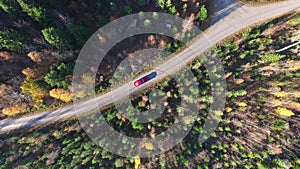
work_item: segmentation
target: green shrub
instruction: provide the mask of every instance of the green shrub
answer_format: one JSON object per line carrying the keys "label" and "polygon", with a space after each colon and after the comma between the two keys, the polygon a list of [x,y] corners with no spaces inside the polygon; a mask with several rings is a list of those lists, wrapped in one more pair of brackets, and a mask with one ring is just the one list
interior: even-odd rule
{"label": "green shrub", "polygon": [[92,34],[92,32],[87,28],[79,25],[69,24],[67,27],[69,31],[74,37],[76,41],[76,44],[80,47],[82,47],[86,42]]}
{"label": "green shrub", "polygon": [[60,50],[67,49],[71,48],[71,41],[66,32],[59,29],[53,28],[55,27],[52,27],[44,29],[41,31],[44,37],[49,44],[56,47],[56,48]]}
{"label": "green shrub", "polygon": [[141,130],[145,127],[141,124],[133,121],[131,124],[133,129],[136,129]]}
{"label": "green shrub", "polygon": [[272,124],[271,127],[273,130],[280,131],[284,129],[285,127],[286,129],[286,125],[287,125],[285,120],[279,119],[277,119],[275,124]]}
{"label": "green shrub", "polygon": [[247,95],[247,91],[243,90],[238,90],[234,91],[228,91],[227,93],[227,97],[231,98],[232,97],[241,97]]}
{"label": "green shrub", "polygon": [[294,17],[294,18],[289,21],[291,25],[295,26],[296,25],[300,24],[300,14],[298,14],[298,15]]}
{"label": "green shrub", "polygon": [[278,54],[270,53],[270,54],[266,54],[261,57],[261,61],[264,63],[275,63],[279,61],[286,56]]}
{"label": "green shrub", "polygon": [[169,8],[169,12],[174,15],[176,14],[177,10],[175,6],[173,6]]}
{"label": "green shrub", "polygon": [[38,6],[34,0],[17,0],[17,1],[22,9],[23,12],[28,13],[26,14],[32,18],[32,19],[36,21],[44,27],[46,27],[54,24],[53,18],[54,18],[46,9],[40,6]]}
{"label": "green shrub", "polygon": [[123,160],[119,159],[116,159],[114,163],[115,167],[118,168],[123,167],[124,163]]}
{"label": "green shrub", "polygon": [[0,48],[5,48],[5,49],[19,53],[21,53],[25,50],[23,48],[23,44],[22,42],[24,39],[20,33],[14,30],[10,29],[10,30],[1,31],[0,34]]}
{"label": "green shrub", "polygon": [[207,10],[203,4],[200,8],[198,16],[201,21],[205,20],[207,18],[208,14]]}
{"label": "green shrub", "polygon": [[125,6],[124,8],[126,9],[124,9],[126,14],[129,15],[133,13],[133,8],[129,6]]}
{"label": "green shrub", "polygon": [[19,15],[20,15],[20,12],[16,1],[14,0],[0,0],[0,8],[2,8],[10,17],[15,18]]}
{"label": "green shrub", "polygon": [[279,159],[277,158],[272,160],[273,167],[275,167],[279,169],[281,169],[290,168],[291,166],[290,162],[285,159]]}
{"label": "green shrub", "polygon": [[156,0],[156,5],[162,9],[164,9],[165,5],[166,1],[165,3],[165,0]]}
{"label": "green shrub", "polygon": [[72,62],[66,63],[62,62],[60,63],[54,64],[50,71],[48,72],[44,78],[44,80],[49,86],[54,87],[63,87],[61,88],[67,89],[71,82],[70,80],[66,78],[67,76],[72,74],[74,67],[74,62]]}
{"label": "green shrub", "polygon": [[167,8],[173,7],[172,6],[172,1],[170,0],[166,0],[165,4]]}
{"label": "green shrub", "polygon": [[147,27],[151,26],[152,25],[152,21],[148,19],[144,20],[144,26]]}

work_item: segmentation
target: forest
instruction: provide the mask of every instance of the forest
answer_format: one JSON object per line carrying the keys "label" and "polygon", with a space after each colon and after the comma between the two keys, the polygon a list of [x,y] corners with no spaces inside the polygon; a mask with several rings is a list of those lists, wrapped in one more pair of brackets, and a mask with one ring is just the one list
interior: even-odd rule
{"label": "forest", "polygon": [[[97,146],[81,127],[78,120],[70,120],[46,126],[40,129],[33,129],[29,131],[21,131],[17,134],[9,134],[1,136],[0,143],[0,168],[99,168],[195,168],[257,168],[261,169],[276,168],[300,168],[299,120],[300,104],[299,82],[300,74],[299,45],[276,54],[276,50],[293,43],[299,40],[300,16],[299,12],[294,12],[266,22],[255,27],[244,30],[218,45],[204,55],[216,55],[220,57],[225,70],[225,76],[227,84],[226,106],[224,111],[210,112],[209,107],[214,101],[211,95],[212,85],[204,64],[205,60],[199,58],[188,66],[193,73],[199,83],[197,88],[188,88],[187,96],[179,88],[177,82],[173,79],[166,79],[131,99],[132,107],[144,111],[155,108],[163,110],[163,114],[155,121],[143,124],[128,120],[122,116],[115,106],[110,107],[102,111],[105,119],[111,127],[130,136],[155,138],[159,134],[169,128],[174,122],[174,118],[183,116],[182,111],[185,107],[177,107],[182,98],[187,102],[200,104],[196,119],[184,118],[184,123],[189,124],[193,123],[193,127],[185,138],[172,149],[162,154],[147,158],[134,157],[130,158],[117,156]],[[8,115],[14,115],[26,108],[29,114],[32,109],[41,110],[48,106],[49,96],[64,102],[71,101],[68,76],[71,74],[74,63],[75,53],[46,53],[32,52],[27,55],[35,61],[34,65],[36,69],[46,67],[42,60],[46,58],[48,63],[53,63],[42,78],[26,77],[19,83],[22,92],[27,94],[20,98],[20,103],[24,103],[21,99],[29,99],[34,100],[33,108],[28,109],[27,105],[17,104],[13,107],[4,108],[2,112]],[[74,44],[80,46],[80,40],[61,41],[62,35],[68,35],[53,28],[41,29],[41,36],[45,37],[49,48],[61,49],[72,48]],[[217,117],[219,124],[217,128],[204,143],[197,142],[199,135],[204,133],[203,124],[209,113],[214,113]],[[9,35],[16,38],[12,41],[0,41],[7,46],[2,47],[9,50],[10,43],[21,44],[13,51],[20,54],[29,47],[22,43],[26,41],[26,37],[18,35],[18,31],[12,29],[7,31]],[[47,9],[37,8],[29,8],[33,10],[25,10],[29,17],[37,16],[37,10],[47,15]],[[159,97],[166,99],[162,107],[151,104],[148,99]],[[172,13],[172,8],[161,1],[157,1],[156,7]],[[35,24],[41,23],[46,27],[52,21],[45,21],[46,17],[33,17]],[[189,86],[191,82],[185,81],[186,72],[182,70],[176,74],[183,79],[182,86]],[[145,151],[154,151],[154,145],[146,142],[143,147]],[[96,114],[90,117],[96,121],[91,126],[95,128],[100,125]],[[175,45],[176,41],[169,41],[173,50],[181,46]],[[104,90],[110,85],[104,86],[99,85],[99,92]],[[199,98],[193,99],[193,95],[200,90]],[[10,60],[10,55],[6,53],[0,55]],[[63,59],[58,62],[49,55]],[[215,71],[214,73],[215,78],[222,78]],[[203,23],[200,17],[194,22]],[[80,29],[75,26],[78,33],[84,33]],[[11,93],[5,93],[11,97],[17,97]],[[14,17],[16,11],[8,15]],[[112,5],[111,10],[119,7]],[[47,36],[47,34],[53,34],[58,36]],[[128,144],[128,150],[130,150],[132,145]],[[128,140],[120,140],[125,144]],[[132,112],[129,106],[127,112]],[[47,6],[55,5],[50,2]],[[140,6],[142,1],[135,5]],[[67,26],[65,31],[70,31]],[[15,2],[21,4],[20,0]]]}
{"label": "forest", "polygon": [[[82,127],[78,119],[71,119],[27,130],[20,130],[15,133],[2,134],[0,138],[0,169],[25,168],[124,168],[132,169],[157,168],[165,169],[170,168],[246,168],[271,169],[300,168],[300,80],[300,45],[278,52],[277,50],[300,40],[300,15],[298,11],[265,22],[237,33],[208,51],[205,56],[215,55],[220,57],[225,71],[224,77],[213,71],[214,78],[226,78],[227,88],[225,110],[211,112],[210,107],[215,100],[211,95],[213,85],[204,64],[205,60],[198,58],[186,67],[196,76],[197,88],[189,87],[191,82],[186,80],[187,73],[183,69],[174,75],[182,80],[180,84],[173,78],[166,79],[137,94],[130,100],[132,106],[124,107],[130,117],[133,108],[145,112],[155,109],[164,112],[158,119],[144,124],[126,119],[116,106],[108,107],[103,110],[104,118],[111,127],[129,136],[144,138],[155,138],[173,125],[176,118],[181,117],[186,125],[193,125],[187,136],[173,148],[164,153],[149,158],[135,157],[121,157],[103,149],[94,143]],[[81,49],[92,34],[101,27],[118,18],[131,14],[153,11],[167,13],[187,19],[202,30],[209,26],[213,11],[213,2],[205,0],[182,1],[165,0],[32,0],[0,0],[0,119],[20,117],[56,109],[73,103],[72,76],[75,62]],[[82,82],[95,82],[97,95],[107,92],[114,83],[114,80],[127,81],[131,77],[121,77],[113,73],[120,62],[136,51],[145,47],[152,47],[164,49],[169,52],[178,52],[185,46],[178,41],[162,35],[147,34],[136,36],[123,40],[110,51],[98,69],[96,79],[86,76],[82,77]],[[216,129],[204,143],[199,142],[200,135],[206,132],[203,126],[210,113],[216,115],[219,124]],[[179,106],[181,101],[199,104],[196,119],[184,115],[184,111],[188,108]],[[255,5],[276,2],[281,0],[244,0],[250,5]],[[143,151],[152,152],[157,147],[147,141],[141,145]],[[100,125],[98,114],[90,116],[94,123],[88,125],[97,129]],[[126,150],[130,151],[135,145],[128,143],[127,139],[121,139],[122,143],[127,145]],[[162,99],[164,104],[158,105],[151,103],[151,99]],[[159,63],[169,58],[167,55],[157,55]],[[188,88],[183,92],[180,87]],[[146,20],[145,27],[149,24]]]}
{"label": "forest", "polygon": [[[90,0],[86,1],[78,0],[48,0],[44,1],[30,0],[0,0],[0,16],[1,20],[0,27],[0,96],[0,119],[26,115],[37,113],[46,110],[50,110],[67,104],[71,104],[73,96],[71,86],[71,82],[74,65],[78,55],[82,47],[91,35],[102,26],[120,17],[134,13],[152,11],[163,12],[185,18],[190,18],[193,23],[203,29],[207,25],[209,12],[207,7],[209,4],[203,0],[197,0],[192,2],[184,1],[159,0],[155,1],[141,0],[134,1],[110,0]],[[129,56],[134,50],[142,49],[145,45],[175,51],[178,47],[178,43],[170,38],[164,36],[154,35],[141,35],[125,40],[112,49],[105,57],[104,62],[98,67],[96,82],[96,93],[105,91],[109,88],[115,67],[125,58]],[[86,81],[91,80],[91,77],[86,76],[81,80]]]}

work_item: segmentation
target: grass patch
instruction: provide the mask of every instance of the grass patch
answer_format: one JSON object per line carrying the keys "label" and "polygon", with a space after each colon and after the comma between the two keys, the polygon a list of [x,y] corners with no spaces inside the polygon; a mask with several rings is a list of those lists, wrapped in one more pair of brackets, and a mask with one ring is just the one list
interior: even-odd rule
{"label": "grass patch", "polygon": [[271,53],[270,54],[266,54],[261,57],[261,62],[266,63],[276,63],[281,60],[281,59],[285,57],[284,55],[277,54]]}
{"label": "grass patch", "polygon": [[296,25],[300,24],[300,13],[298,13],[294,18],[289,21],[289,22],[292,26],[296,26]]}
{"label": "grass patch", "polygon": [[282,2],[287,0],[240,0],[240,2],[241,2],[248,6],[261,6],[274,3],[277,3]]}

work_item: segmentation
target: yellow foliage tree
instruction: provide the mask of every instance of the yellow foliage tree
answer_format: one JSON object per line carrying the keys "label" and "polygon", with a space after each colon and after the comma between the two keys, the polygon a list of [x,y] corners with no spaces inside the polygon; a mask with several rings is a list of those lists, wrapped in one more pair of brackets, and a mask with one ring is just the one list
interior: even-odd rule
{"label": "yellow foliage tree", "polygon": [[240,107],[246,107],[248,105],[244,102],[237,102],[236,105]]}
{"label": "yellow foliage tree", "polygon": [[17,105],[10,107],[4,108],[2,111],[2,113],[9,116],[13,116],[21,113],[24,112],[25,108],[26,110],[26,105],[22,104],[17,104]]}
{"label": "yellow foliage tree", "polygon": [[295,114],[290,110],[286,109],[287,108],[278,107],[275,111],[276,113],[282,116],[289,116],[287,117],[292,116]]}
{"label": "yellow foliage tree", "polygon": [[66,102],[70,102],[72,100],[72,96],[73,97],[71,92],[67,90],[61,89],[57,88],[59,89],[53,89],[49,92],[50,96],[56,99],[62,100],[62,101]]}
{"label": "yellow foliage tree", "polygon": [[141,159],[138,157],[133,158],[135,159],[134,162],[134,169],[138,169],[141,162]]}
{"label": "yellow foliage tree", "polygon": [[229,107],[227,107],[225,108],[226,112],[231,112],[233,109]]}
{"label": "yellow foliage tree", "polygon": [[42,103],[43,101],[43,97],[44,97],[46,93],[44,89],[37,84],[36,84],[34,80],[29,77],[27,77],[23,83],[22,83],[20,87],[23,93],[28,93],[36,103]]}
{"label": "yellow foliage tree", "polygon": [[282,92],[278,92],[274,93],[275,96],[280,98],[285,97],[287,97],[289,95],[283,91]]}
{"label": "yellow foliage tree", "polygon": [[154,150],[154,145],[151,143],[146,142],[145,144],[144,142],[144,146],[146,149],[152,151],[150,150]]}

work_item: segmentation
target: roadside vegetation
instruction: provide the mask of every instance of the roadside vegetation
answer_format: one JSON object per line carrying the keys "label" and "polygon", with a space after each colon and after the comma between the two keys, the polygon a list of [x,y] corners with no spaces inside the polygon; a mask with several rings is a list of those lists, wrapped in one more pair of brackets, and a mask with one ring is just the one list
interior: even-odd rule
{"label": "roadside vegetation", "polygon": [[265,5],[267,4],[279,2],[286,1],[284,0],[239,0],[242,2],[246,4],[246,5],[255,6]]}
{"label": "roadside vegetation", "polygon": [[[221,45],[216,47],[205,55],[217,55],[221,58],[226,74],[228,92],[224,111],[210,112],[209,107],[214,100],[210,96],[212,84],[208,77],[207,71],[203,65],[203,59],[195,60],[189,67],[195,75],[200,93],[200,97],[194,100],[192,96],[195,89],[189,88],[188,95],[183,95],[175,79],[169,79],[153,87],[154,91],[148,90],[132,99],[132,106],[142,111],[154,109],[162,109],[163,115],[151,123],[141,124],[134,121],[127,121],[114,106],[102,111],[107,122],[116,129],[130,136],[155,138],[161,132],[169,128],[177,117],[181,115],[182,108],[178,107],[181,97],[190,103],[199,102],[198,115],[192,129],[184,140],[171,150],[163,154],[149,158],[125,158],[114,155],[96,146],[82,129],[78,121],[74,120],[52,125],[41,129],[37,129],[26,132],[21,131],[16,135],[9,135],[1,136],[0,143],[0,168],[15,168],[19,167],[36,168],[132,168],[208,168],[257,168],[261,169],[276,168],[300,168],[300,137],[299,133],[300,95],[299,90],[300,66],[299,46],[278,53],[274,51],[300,40],[299,27],[300,29],[299,14],[289,14],[237,35]],[[199,134],[204,132],[203,125],[209,113],[215,113],[218,117],[219,124],[216,130],[205,143],[198,143]],[[161,97],[167,100],[161,105],[154,105],[148,100],[152,97]],[[52,70],[67,72],[69,66],[60,63],[53,66]],[[144,151],[153,151],[153,145],[145,142]],[[68,80],[63,78],[54,84],[65,90],[62,80]],[[67,94],[61,90],[54,90],[53,96],[57,93]],[[190,124],[193,119],[186,118],[185,123]],[[188,86],[190,82],[185,82],[183,77],[183,86]],[[178,74],[182,77],[186,76],[184,71]],[[98,125],[96,121],[91,127],[97,128]],[[99,118],[95,114],[92,118]],[[129,107],[127,112],[131,112]],[[126,143],[126,139],[121,141]]]}

